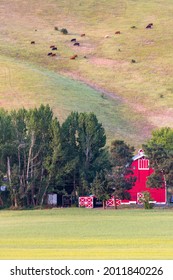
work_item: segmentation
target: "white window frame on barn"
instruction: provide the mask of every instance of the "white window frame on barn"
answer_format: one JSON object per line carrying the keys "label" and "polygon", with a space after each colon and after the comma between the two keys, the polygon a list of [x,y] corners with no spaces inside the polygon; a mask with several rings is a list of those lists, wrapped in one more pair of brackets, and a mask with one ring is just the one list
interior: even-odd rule
{"label": "white window frame on barn", "polygon": [[138,169],[141,170],[149,170],[149,160],[147,159],[139,159],[138,162]]}

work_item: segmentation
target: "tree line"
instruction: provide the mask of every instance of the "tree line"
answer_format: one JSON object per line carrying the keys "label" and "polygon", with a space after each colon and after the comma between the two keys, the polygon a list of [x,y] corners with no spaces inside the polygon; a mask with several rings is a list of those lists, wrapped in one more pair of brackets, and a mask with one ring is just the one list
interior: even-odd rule
{"label": "tree line", "polygon": [[[106,145],[106,135],[103,127],[94,113],[84,113],[72,112],[61,125],[56,117],[53,116],[53,112],[49,105],[42,105],[38,108],[13,110],[9,112],[2,109],[0,111],[0,201],[1,206],[12,207],[39,207],[44,205],[47,193],[68,194],[72,195],[76,201],[79,196],[93,193],[100,199],[104,201],[112,195],[122,199],[129,196],[127,190],[133,187],[135,179],[132,175],[132,171],[129,168],[135,149],[121,140],[113,140],[109,148]],[[143,146],[151,160],[151,164],[156,170],[149,180],[149,184],[157,182],[156,187],[159,187],[160,173],[165,175],[169,186],[172,181],[172,171],[173,158],[172,154],[173,148],[171,142],[173,138],[173,130],[167,129],[172,136],[169,148],[168,143],[156,142],[154,137],[161,139],[159,135],[153,135],[153,138]]]}

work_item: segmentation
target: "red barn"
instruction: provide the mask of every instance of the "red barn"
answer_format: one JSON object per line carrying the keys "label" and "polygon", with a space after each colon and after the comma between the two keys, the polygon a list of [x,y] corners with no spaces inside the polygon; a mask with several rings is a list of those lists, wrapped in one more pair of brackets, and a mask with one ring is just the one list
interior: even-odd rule
{"label": "red barn", "polygon": [[[137,155],[133,157],[133,160],[130,166],[130,168],[133,172],[133,176],[137,179],[133,187],[128,191],[130,195],[130,200],[124,200],[116,199],[116,205],[118,206],[122,204],[140,204],[140,199],[143,195],[143,192],[149,192],[151,196],[152,200],[153,203],[158,204],[166,204],[167,199],[166,190],[166,182],[163,181],[163,187],[158,189],[154,188],[148,188],[147,185],[147,178],[155,171],[149,165],[149,160],[144,153],[143,150],[139,150]],[[79,200],[79,207],[94,208],[95,206],[94,200],[94,196],[89,196],[85,197],[80,197]],[[116,198],[112,197],[107,201],[106,202],[106,207],[114,207],[115,205],[115,199]]]}
{"label": "red barn", "polygon": [[165,204],[166,202],[166,185],[164,181],[163,186],[163,187],[159,189],[153,188],[148,188],[147,185],[147,178],[155,171],[150,167],[149,166],[149,160],[145,155],[143,151],[144,150],[139,150],[137,155],[133,157],[133,161],[130,166],[130,167],[133,172],[133,176],[137,177],[136,178],[136,181],[133,187],[127,192],[129,192],[131,197],[130,201],[121,201],[122,205],[124,203],[140,203],[139,199],[142,195],[142,193],[146,191],[150,193],[154,203],[159,204]]}

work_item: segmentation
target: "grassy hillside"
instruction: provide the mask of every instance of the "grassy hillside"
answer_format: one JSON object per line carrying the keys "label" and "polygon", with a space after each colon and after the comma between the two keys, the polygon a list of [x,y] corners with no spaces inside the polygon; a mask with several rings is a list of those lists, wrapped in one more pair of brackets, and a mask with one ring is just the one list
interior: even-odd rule
{"label": "grassy hillside", "polygon": [[[154,127],[173,126],[173,64],[172,56],[173,52],[172,45],[173,31],[170,27],[172,23],[173,4],[171,0],[145,1],[91,0],[87,1],[81,0],[66,0],[62,1],[54,0],[32,0],[28,1],[20,0],[8,0],[0,2],[0,16],[3,23],[0,27],[0,106],[10,109],[14,108],[35,106],[41,103],[49,103],[60,120],[64,119],[71,110],[86,111],[94,111],[106,129],[109,141],[114,138],[122,138],[134,145],[139,146],[150,136],[151,131]],[[57,49],[55,57],[46,56],[51,50],[49,45],[56,45]],[[64,35],[59,31],[55,30],[55,25],[58,29],[67,28],[69,35]],[[74,46],[70,39],[75,38],[80,42],[80,46]],[[153,29],[145,29],[146,25],[152,21]],[[74,53],[78,55],[77,59],[69,60]],[[85,37],[80,37],[81,33],[85,33]],[[132,63],[132,58],[137,63]],[[120,30],[120,34],[114,34]],[[30,43],[35,40],[35,44]]]}

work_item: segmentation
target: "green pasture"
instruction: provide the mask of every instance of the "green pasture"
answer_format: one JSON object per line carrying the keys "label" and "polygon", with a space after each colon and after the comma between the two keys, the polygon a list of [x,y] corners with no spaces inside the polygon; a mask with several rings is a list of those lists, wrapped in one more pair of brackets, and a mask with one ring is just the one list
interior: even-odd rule
{"label": "green pasture", "polygon": [[72,208],[64,209],[63,208],[48,210],[32,210],[18,211],[0,210],[0,226],[1,230],[0,247],[0,259],[8,260],[11,259],[53,259],[57,260],[90,259],[106,260],[113,259],[165,259],[173,259],[173,241],[172,237],[173,227],[173,211],[165,209],[143,210],[145,209],[126,209],[112,210]]}
{"label": "green pasture", "polygon": [[[171,29],[173,8],[172,0],[152,0],[147,2],[143,0],[139,1],[129,0],[98,0],[76,0],[74,5],[72,0],[60,1],[56,0],[28,1],[21,0],[15,1],[7,0],[0,3],[0,15],[3,23],[0,27],[0,106],[9,109],[21,107],[30,107],[42,103],[49,103],[58,117],[63,120],[71,110],[86,111],[91,110],[95,112],[104,125],[110,141],[114,138],[121,138],[138,146],[150,136],[153,128],[164,126],[172,126],[173,110],[173,62],[172,57],[173,53],[172,44],[173,29]],[[57,57],[48,57],[47,54],[50,50],[50,45],[57,45]],[[69,35],[64,35],[59,31],[54,28],[67,28]],[[75,37],[80,43],[80,47],[74,47],[71,41]],[[150,21],[154,24],[153,29],[147,31],[146,26]],[[79,55],[75,61],[69,58],[75,54]],[[114,35],[117,30],[122,33],[118,36]],[[85,33],[86,37],[81,37],[80,33]],[[137,63],[130,63],[133,58]],[[35,45],[30,44],[34,39]]]}
{"label": "green pasture", "polygon": [[[43,67],[39,67],[28,62],[22,63],[11,58],[0,58],[0,75],[1,79],[0,88],[0,105],[7,110],[16,109],[23,107],[28,109],[29,108],[38,106],[42,104],[49,104],[53,110],[54,113],[58,118],[61,124],[72,111],[85,112],[94,112],[105,129],[107,137],[108,143],[115,138],[124,138],[128,135],[128,142],[133,144],[133,139],[134,135],[139,140],[135,142],[141,144],[143,140],[142,135],[140,137],[140,125],[131,123],[132,119],[135,123],[136,115],[130,120],[126,118],[124,114],[129,112],[128,106],[122,103],[122,102],[119,98],[112,100],[101,92],[81,82],[76,81],[70,78],[64,77],[51,70],[47,70]],[[141,118],[140,123],[147,126],[144,118]]]}

